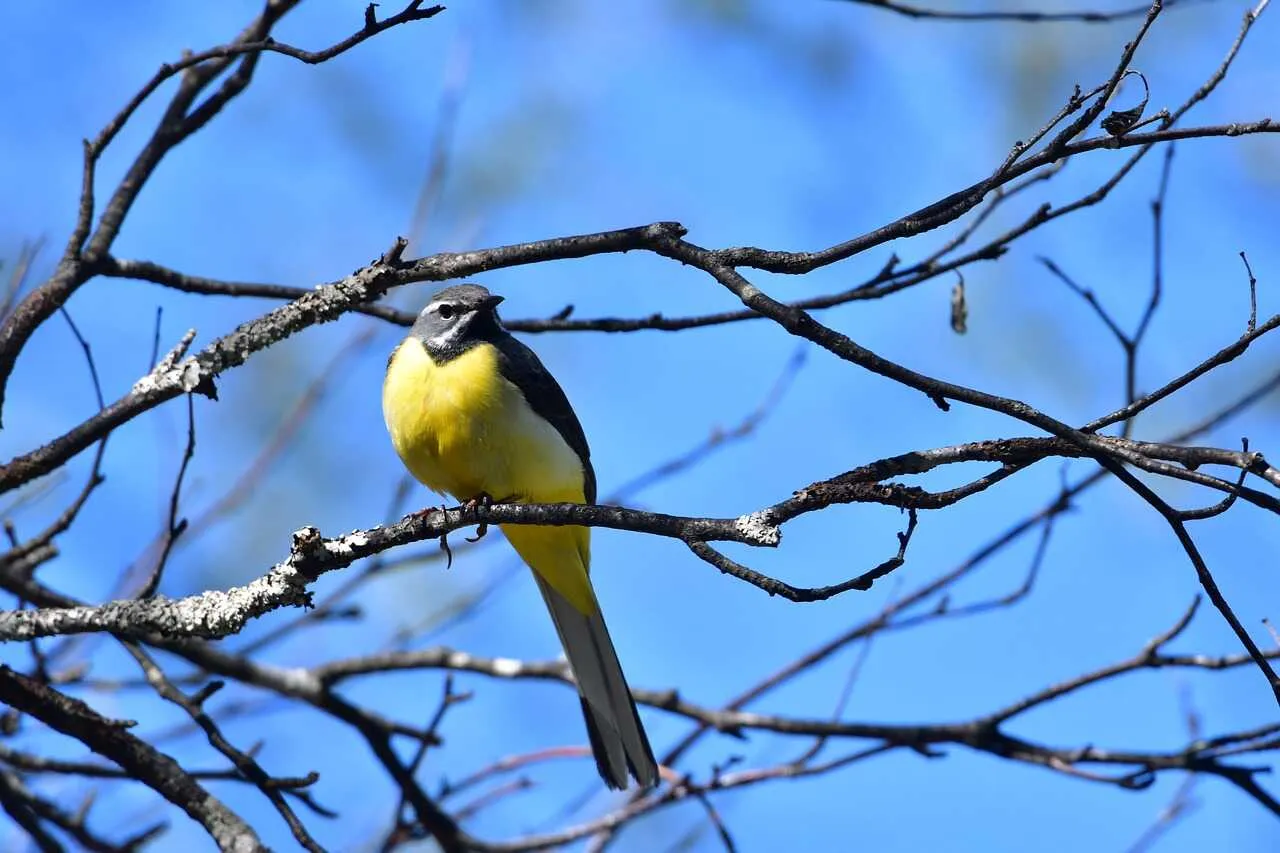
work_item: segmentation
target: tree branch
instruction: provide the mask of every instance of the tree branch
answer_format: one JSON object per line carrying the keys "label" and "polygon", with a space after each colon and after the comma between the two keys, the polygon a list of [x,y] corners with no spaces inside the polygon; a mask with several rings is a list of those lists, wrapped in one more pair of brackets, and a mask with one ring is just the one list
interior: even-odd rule
{"label": "tree branch", "polygon": [[[273,0],[233,43],[184,58],[178,63],[162,65],[149,82],[143,86],[92,142],[85,141],[83,181],[77,222],[55,273],[22,300],[0,325],[0,408],[2,412],[7,383],[17,358],[35,329],[62,307],[75,291],[95,274],[94,263],[106,256],[135,200],[166,154],[214,117],[249,85],[262,52],[281,53],[312,64],[331,59],[385,30],[401,24],[430,18],[444,9],[440,5],[422,9],[422,0],[412,0],[401,13],[378,23],[370,10],[360,31],[323,51],[310,52],[276,42],[269,37],[272,27],[301,0]],[[181,80],[160,121],[107,202],[95,230],[92,225],[95,203],[95,177],[97,161],[138,108],[167,80],[181,73]],[[194,102],[238,58],[241,64],[201,105]]]}
{"label": "tree branch", "polygon": [[128,732],[125,724],[102,717],[81,701],[66,696],[53,689],[0,664],[0,701],[39,720],[58,732],[81,741],[85,746],[122,767],[135,779],[144,783],[178,807],[203,826],[221,850],[231,853],[246,853],[265,849],[254,830],[231,810],[198,784],[176,761]]}

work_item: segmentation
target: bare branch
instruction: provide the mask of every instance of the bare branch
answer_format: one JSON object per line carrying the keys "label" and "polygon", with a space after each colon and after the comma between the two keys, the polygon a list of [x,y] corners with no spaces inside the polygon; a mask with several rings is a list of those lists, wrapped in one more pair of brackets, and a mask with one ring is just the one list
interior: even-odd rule
{"label": "bare branch", "polygon": [[180,808],[203,826],[221,850],[238,853],[265,849],[254,831],[242,819],[204,789],[173,759],[128,732],[126,724],[102,717],[84,703],[66,696],[0,664],[0,701],[39,720],[55,730],[80,741],[93,751],[111,760]]}
{"label": "bare branch", "polygon": [[[124,647],[142,669],[148,682],[162,698],[182,708],[205,733],[211,746],[231,761],[240,775],[251,782],[265,795],[288,825],[296,841],[311,853],[323,853],[323,849],[313,839],[285,800],[282,791],[287,790],[297,792],[315,783],[319,777],[313,772],[306,777],[295,779],[284,779],[271,777],[253,757],[231,745],[204,709],[204,702],[223,686],[222,682],[212,682],[193,696],[188,696],[177,689],[151,657],[135,644],[126,642]],[[315,809],[315,804],[308,798],[305,801]],[[320,809],[322,813],[333,816],[332,812]]]}
{"label": "bare branch", "polygon": [[[0,409],[15,360],[35,329],[60,308],[83,283],[95,274],[94,263],[106,256],[135,200],[167,153],[214,117],[249,85],[262,52],[281,53],[314,64],[335,57],[390,27],[432,17],[444,7],[422,8],[422,0],[412,0],[402,12],[379,23],[367,15],[363,29],[327,49],[312,53],[270,39],[271,28],[300,1],[280,0],[267,4],[261,15],[232,43],[162,66],[92,142],[85,142],[83,183],[77,222],[55,274],[25,297],[0,325]],[[105,205],[96,229],[92,226],[95,204],[95,175],[97,160],[136,111],[166,80],[180,73],[181,81],[158,124]],[[202,104],[195,101],[239,57],[239,65]]]}
{"label": "bare branch", "polygon": [[[1266,0],[1247,13],[1226,56],[1195,91],[1144,118],[1147,105],[1117,112],[1112,101],[1131,68],[1164,5],[1107,12],[948,12],[881,0],[853,1],[912,18],[1021,21],[1141,19],[1102,81],[1074,89],[1034,132],[977,173],[987,177],[918,210],[811,252],[697,245],[675,221],[410,259],[405,238],[354,274],[313,288],[197,277],[151,261],[113,257],[117,235],[154,171],[175,145],[199,132],[250,85],[265,52],[321,63],[396,25],[432,17],[441,9],[413,0],[385,20],[370,3],[361,28],[328,48],[311,51],[274,41],[272,30],[300,0],[268,0],[249,26],[227,43],[163,66],[85,148],[79,207],[65,250],[50,278],[31,291],[18,274],[0,303],[0,394],[27,341],[87,280],[126,277],[192,293],[285,301],[229,333],[188,331],[160,362],[160,314],[147,374],[114,403],[103,400],[92,352],[73,324],[98,394],[96,414],[0,467],[0,492],[24,489],[12,506],[44,494],[73,457],[98,446],[88,482],[49,528],[25,540],[8,521],[0,585],[15,601],[0,617],[0,640],[28,642],[31,676],[0,667],[0,729],[11,735],[28,715],[78,740],[119,766],[0,745],[0,805],[40,848],[132,849],[156,829],[117,844],[90,830],[87,803],[76,811],[28,781],[29,773],[143,782],[200,822],[223,848],[261,849],[255,829],[202,788],[203,780],[230,780],[267,798],[303,849],[321,849],[296,804],[328,814],[310,795],[316,774],[287,779],[268,774],[254,746],[241,750],[223,733],[280,707],[359,736],[366,764],[391,783],[394,812],[370,844],[387,850],[426,840],[446,851],[547,849],[581,841],[601,852],[637,818],[683,803],[699,809],[696,827],[673,843],[738,845],[722,798],[740,788],[830,774],[896,750],[934,759],[959,749],[1120,790],[1141,790],[1166,773],[1184,780],[1152,829],[1157,832],[1184,811],[1196,780],[1217,776],[1273,814],[1280,803],[1260,782],[1280,747],[1280,724],[1203,735],[1189,709],[1187,739],[1141,750],[1025,737],[1016,730],[1046,705],[1071,702],[1080,692],[1162,668],[1206,672],[1252,667],[1266,675],[1280,703],[1279,647],[1261,650],[1222,593],[1189,523],[1246,507],[1280,516],[1280,471],[1250,445],[1196,446],[1192,441],[1280,387],[1280,372],[1165,442],[1134,439],[1138,416],[1246,352],[1280,320],[1257,317],[1257,281],[1243,252],[1250,311],[1239,338],[1151,394],[1139,395],[1138,355],[1151,336],[1164,331],[1166,216],[1174,140],[1280,132],[1274,119],[1183,128],[1184,116],[1223,82]],[[296,532],[284,558],[245,585],[174,599],[153,596],[167,564],[189,541],[181,494],[195,446],[192,393],[216,398],[220,377],[302,330],[355,312],[405,327],[415,316],[381,303],[393,288],[417,282],[451,281],[492,270],[637,250],[697,270],[738,302],[705,314],[669,317],[658,304],[636,316],[574,318],[571,304],[550,317],[508,321],[513,332],[674,330],[760,320],[799,340],[797,355],[748,416],[620,489],[618,499],[697,464],[724,443],[750,435],[775,408],[813,343],[853,370],[917,391],[924,405],[974,407],[1007,417],[1028,433],[845,462],[819,480],[728,517],[677,516],[611,505],[505,503],[421,510],[398,520],[411,493],[404,480],[385,524],[327,539],[311,525]],[[544,762],[587,759],[589,747],[571,743],[508,756],[449,781],[430,779],[446,718],[471,695],[455,688],[464,678],[553,681],[568,697],[575,678],[565,662],[479,656],[451,647],[426,648],[416,627],[339,660],[273,663],[259,652],[286,638],[319,641],[332,620],[376,619],[377,584],[394,568],[438,560],[433,543],[391,552],[477,524],[605,527],[674,539],[735,580],[802,603],[865,590],[902,566],[921,515],[991,492],[1047,460],[1075,460],[1090,467],[1062,484],[967,556],[916,582],[898,571],[892,594],[877,608],[767,673],[754,675],[724,704],[700,704],[685,684],[634,691],[636,701],[680,730],[662,757],[661,785],[574,825],[504,840],[480,840],[461,827],[493,804],[535,787]],[[1094,486],[1114,478],[1158,513],[1178,540],[1201,588],[1240,641],[1245,653],[1216,655],[1169,651],[1197,614],[1198,600],[1166,630],[1110,665],[1045,678],[1045,686],[959,720],[913,724],[859,720],[847,701],[862,662],[877,637],[1015,607],[1039,591],[1062,520]],[[1103,201],[1160,144],[1167,152],[1151,206],[1151,275],[1134,323],[1121,322],[1087,281],[1046,260],[1048,271],[1087,303],[1123,350],[1123,406],[1087,424],[1029,403],[910,369],[814,317],[829,307],[881,299],[932,281],[939,291],[957,279],[951,327],[961,332],[985,262],[1000,259],[1032,231]],[[115,429],[184,394],[189,428],[163,529],[137,563],[150,578],[129,578],[105,597],[125,599],[142,580],[141,598],[91,603],[53,586],[43,570],[101,479],[103,448]],[[730,557],[716,542],[778,547],[784,527],[803,516],[854,502],[897,507],[908,514],[887,559],[868,570],[833,561],[830,578],[769,577]],[[373,678],[418,669],[443,673],[440,703],[398,720],[362,703]],[[138,691],[129,698],[178,706],[186,718],[140,737],[61,691]],[[245,500],[327,386],[317,379],[238,481],[232,472],[198,524]],[[57,652],[85,642],[66,640],[50,651],[38,638],[89,633],[118,638],[143,673],[120,680],[87,659],[67,665]],[[805,714],[762,699],[846,650],[853,654],[829,686],[834,706]],[[99,207],[98,160],[163,87],[158,120]],[[788,288],[765,274],[802,275],[945,226],[939,237],[887,248],[852,280],[775,299]],[[411,232],[415,237],[440,186],[457,97],[456,81],[446,81],[434,154]],[[211,745],[230,765],[198,771],[177,766],[157,746],[194,737]],[[758,741],[765,733],[786,750],[739,749],[726,763],[700,765],[692,746],[713,736]],[[1078,189],[1033,200],[1078,157],[1105,169]],[[206,642],[235,635],[259,615],[294,606],[299,613],[241,643]],[[1005,582],[971,585],[999,553],[1017,561]],[[315,607],[310,600],[319,578],[361,561]],[[231,679],[244,692],[216,705],[210,698]],[[364,333],[333,361],[361,348],[380,328],[363,322]],[[553,819],[564,825],[584,805],[584,796]],[[450,609],[469,614],[488,591]],[[161,668],[160,653],[175,656],[177,669]],[[1161,495],[1178,486],[1178,508]]]}
{"label": "bare branch", "polygon": [[[1105,12],[1088,10],[1053,12],[1000,10],[980,11],[947,10],[915,6],[890,0],[844,0],[882,10],[909,18],[961,22],[996,22],[1041,23],[1052,22],[1109,23],[1141,16],[1148,13],[1150,7],[1146,5],[1131,7],[1111,12]],[[1165,9],[1175,5],[1175,0],[1165,0]]]}
{"label": "bare branch", "polygon": [[650,226],[533,242],[476,252],[444,253],[406,264],[393,257],[383,257],[344,279],[316,289],[212,342],[197,354],[179,363],[161,366],[137,382],[131,392],[59,438],[0,467],[0,494],[53,470],[106,433],[159,404],[184,393],[216,394],[212,381],[224,371],[239,366],[252,355],[312,325],[336,319],[354,305],[374,301],[392,287],[418,281],[437,281],[464,277],[487,270],[542,261],[640,249],[665,235],[683,234],[683,229],[676,223],[659,223]]}

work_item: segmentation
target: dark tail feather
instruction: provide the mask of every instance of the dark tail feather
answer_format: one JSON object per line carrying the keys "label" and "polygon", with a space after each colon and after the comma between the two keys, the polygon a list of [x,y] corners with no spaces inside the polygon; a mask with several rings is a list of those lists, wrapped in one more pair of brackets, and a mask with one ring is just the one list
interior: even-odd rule
{"label": "dark tail feather", "polygon": [[634,726],[643,745],[643,752],[638,766],[631,753],[623,749],[619,755],[616,750],[616,745],[622,742],[615,733],[610,745],[606,745],[601,729],[601,725],[608,726],[607,720],[597,721],[599,717],[584,697],[580,697],[586,727],[599,774],[611,789],[622,790],[628,787],[628,772],[644,788],[655,787],[658,781],[657,762],[639,719],[634,703],[631,710],[635,718]]}
{"label": "dark tail feather", "polygon": [[600,611],[588,615],[580,612],[535,572],[535,578],[551,613],[571,668],[577,681],[588,735],[600,775],[611,789],[626,789],[629,774],[643,787],[654,787],[658,781],[658,765],[644,730]]}

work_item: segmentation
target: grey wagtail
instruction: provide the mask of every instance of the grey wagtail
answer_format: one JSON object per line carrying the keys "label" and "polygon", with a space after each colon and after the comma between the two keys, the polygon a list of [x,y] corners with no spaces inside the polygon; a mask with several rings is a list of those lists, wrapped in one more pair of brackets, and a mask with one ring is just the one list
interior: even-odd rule
{"label": "grey wagtail", "polygon": [[[429,488],[464,502],[476,500],[594,503],[597,485],[584,432],[562,389],[532,351],[503,328],[495,310],[502,298],[475,284],[462,284],[441,290],[422,311],[404,341],[391,353],[383,385],[383,414],[395,450],[412,475]],[[588,734],[599,773],[610,789],[627,788],[629,773],[644,788],[658,784],[658,768],[589,579],[590,529],[579,526],[501,525],[502,532],[533,573],[556,628],[577,683]]]}

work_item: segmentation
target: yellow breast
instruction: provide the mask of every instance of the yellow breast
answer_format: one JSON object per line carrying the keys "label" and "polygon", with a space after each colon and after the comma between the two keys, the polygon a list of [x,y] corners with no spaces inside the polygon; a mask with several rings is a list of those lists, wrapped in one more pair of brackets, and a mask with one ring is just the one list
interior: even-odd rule
{"label": "yellow breast", "polygon": [[[497,352],[491,344],[481,344],[440,365],[432,361],[419,340],[411,337],[399,346],[389,362],[383,389],[383,413],[394,447],[410,472],[427,487],[465,501],[483,492],[498,501],[584,502],[584,477],[582,461],[553,426],[530,407],[521,392],[501,375]],[[587,574],[590,563],[590,529],[576,526],[551,527],[505,525],[504,534],[526,562],[583,613],[593,613],[597,606]]]}
{"label": "yellow breast", "polygon": [[500,374],[497,349],[488,343],[479,345],[442,364],[435,364],[419,341],[410,337],[393,353],[384,382],[383,395],[384,418],[395,449],[413,475],[430,488],[464,501],[484,492],[496,500],[583,501],[582,463],[556,430],[530,408],[519,391]]}

